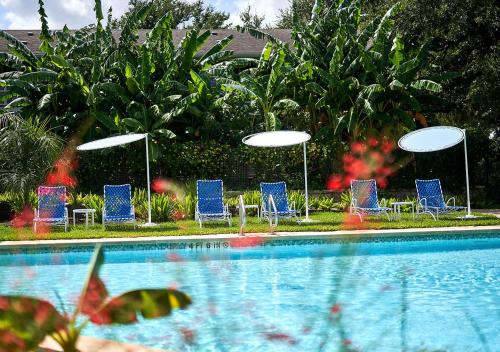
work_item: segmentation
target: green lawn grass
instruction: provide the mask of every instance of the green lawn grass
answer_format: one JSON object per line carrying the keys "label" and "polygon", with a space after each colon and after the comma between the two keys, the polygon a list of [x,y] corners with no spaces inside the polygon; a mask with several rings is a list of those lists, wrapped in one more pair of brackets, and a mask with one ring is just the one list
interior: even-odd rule
{"label": "green lawn grass", "polygon": [[[239,232],[239,222],[236,216],[231,227],[221,222],[204,223],[203,228],[199,228],[198,223],[192,220],[183,220],[175,222],[163,223],[155,227],[144,228],[140,227],[134,228],[130,225],[126,225],[107,227],[105,231],[100,224],[86,229],[84,225],[70,226],[69,231],[65,233],[62,227],[53,227],[47,234],[34,234],[31,228],[16,229],[6,225],[0,225],[0,241],[51,239],[82,239],[132,237],[165,236],[224,234],[235,234]],[[478,214],[482,218],[471,220],[461,220],[456,218],[458,214],[452,214],[440,217],[439,221],[435,221],[428,215],[422,215],[413,220],[411,214],[402,214],[402,220],[389,222],[385,217],[369,217],[361,224],[352,225],[345,222],[345,214],[336,212],[312,213],[311,218],[320,221],[315,223],[299,224],[294,221],[280,221],[275,231],[280,232],[318,232],[360,229],[400,229],[438,227],[500,225],[500,219],[493,216]],[[269,233],[269,224],[263,220],[260,224],[255,217],[248,217],[244,233]]]}

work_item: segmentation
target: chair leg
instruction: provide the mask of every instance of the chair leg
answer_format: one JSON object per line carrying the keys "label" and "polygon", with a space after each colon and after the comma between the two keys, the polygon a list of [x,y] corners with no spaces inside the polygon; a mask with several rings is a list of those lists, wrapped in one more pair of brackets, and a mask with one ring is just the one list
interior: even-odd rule
{"label": "chair leg", "polygon": [[358,216],[360,220],[360,222],[363,222],[362,215],[360,213],[356,212],[357,213],[353,213]]}

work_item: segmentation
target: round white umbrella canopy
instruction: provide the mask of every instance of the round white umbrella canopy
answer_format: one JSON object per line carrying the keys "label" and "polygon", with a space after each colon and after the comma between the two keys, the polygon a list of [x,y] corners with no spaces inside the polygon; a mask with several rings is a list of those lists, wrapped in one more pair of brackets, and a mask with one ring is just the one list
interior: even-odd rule
{"label": "round white umbrella canopy", "polygon": [[96,150],[101,149],[122,145],[134,142],[145,138],[145,134],[129,134],[125,135],[120,135],[106,138],[86,143],[81,145],[77,147],[77,150],[82,151]]}
{"label": "round white umbrella canopy", "polygon": [[307,133],[305,132],[281,130],[283,131],[275,131],[263,132],[247,136],[242,139],[242,142],[247,145],[255,147],[271,147],[273,148],[291,146],[301,144],[303,144],[304,162],[305,195],[305,201],[306,217],[304,221],[306,222],[313,221],[309,219],[308,204],[307,166],[306,143],[312,137]]}
{"label": "round white umbrella canopy", "polygon": [[407,134],[400,139],[398,143],[401,149],[412,152],[428,152],[437,151],[449,148],[461,142],[465,138],[465,134],[464,130],[455,127],[447,126],[438,126],[436,127],[432,127],[420,129]]}
{"label": "round white umbrella canopy", "polygon": [[143,226],[152,226],[156,224],[152,223],[151,214],[151,208],[150,185],[149,158],[148,147],[148,133],[144,134],[130,134],[114,136],[90,142],[81,145],[77,147],[77,150],[82,151],[86,151],[102,149],[127,144],[144,139],[146,144],[146,157],[148,193],[148,222]]}
{"label": "round white umbrella canopy", "polygon": [[291,131],[272,131],[268,132],[264,132],[250,135],[243,138],[243,143],[250,146],[259,147],[282,147],[295,145],[304,143],[310,140],[311,136],[305,132]]}
{"label": "round white umbrella canopy", "polygon": [[458,144],[462,141],[464,142],[466,181],[467,201],[468,215],[467,213],[466,218],[472,218],[476,217],[471,214],[470,198],[469,183],[468,164],[466,137],[465,131],[466,130],[451,126],[436,126],[417,130],[409,133],[400,138],[398,144],[401,149],[411,152],[430,152],[437,151],[449,148]]}

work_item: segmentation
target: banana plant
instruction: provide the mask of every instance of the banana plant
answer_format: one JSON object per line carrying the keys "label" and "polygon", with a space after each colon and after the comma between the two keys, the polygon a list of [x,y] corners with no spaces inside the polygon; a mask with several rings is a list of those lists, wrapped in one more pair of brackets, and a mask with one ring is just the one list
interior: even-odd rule
{"label": "banana plant", "polygon": [[168,288],[146,289],[139,289],[123,293],[117,296],[111,297],[104,283],[98,274],[104,262],[104,252],[98,244],[91,259],[88,273],[80,294],[76,308],[72,314],[65,311],[59,312],[54,305],[46,300],[27,296],[5,295],[0,295],[0,351],[25,352],[35,350],[46,337],[50,337],[61,347],[64,352],[77,352],[77,342],[84,328],[91,323],[98,325],[125,324],[133,324],[138,322],[138,316],[148,319],[153,319],[170,315],[174,309],[186,309],[191,303],[190,297],[181,291]]}
{"label": "banana plant", "polygon": [[279,44],[274,44],[269,41],[262,51],[258,66],[253,68],[248,69],[240,73],[240,81],[236,81],[228,78],[221,78],[222,89],[227,92],[232,93],[236,92],[249,99],[257,106],[263,117],[263,126],[265,130],[270,131],[282,128],[281,125],[280,115],[288,111],[297,110],[300,105],[295,101],[287,97],[286,93],[287,85],[287,78],[292,69],[286,65],[286,50]]}
{"label": "banana plant", "polygon": [[382,16],[365,25],[361,23],[361,1],[341,1],[337,3],[329,3],[317,0],[313,10],[310,23],[306,25],[296,24],[292,32],[300,63],[311,68],[313,74],[308,74],[298,71],[296,77],[302,82],[301,101],[304,101],[311,116],[312,130],[320,134],[357,137],[367,131],[389,126],[393,126],[397,129],[414,127],[414,121],[406,111],[420,111],[423,109],[418,99],[428,94],[433,94],[440,91],[441,85],[425,76],[427,64],[426,56],[427,46],[422,47],[417,53],[411,53],[404,48],[402,36],[394,31],[393,17],[401,8],[400,4],[394,5]]}

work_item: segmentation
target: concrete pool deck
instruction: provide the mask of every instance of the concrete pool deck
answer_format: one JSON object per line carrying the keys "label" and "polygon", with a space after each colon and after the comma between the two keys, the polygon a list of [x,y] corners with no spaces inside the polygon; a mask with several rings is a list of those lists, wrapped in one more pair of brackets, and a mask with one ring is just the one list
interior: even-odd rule
{"label": "concrete pool deck", "polygon": [[61,240],[41,240],[19,241],[4,241],[0,242],[0,248],[25,248],[48,247],[88,246],[98,244],[112,244],[116,245],[139,244],[163,244],[184,242],[186,243],[197,242],[226,241],[237,240],[250,237],[258,237],[262,239],[275,240],[277,239],[286,240],[352,238],[362,238],[400,236],[420,236],[452,234],[457,232],[464,233],[489,233],[500,232],[500,225],[492,226],[471,226],[428,228],[394,229],[374,230],[347,230],[324,232],[285,232],[267,233],[229,234],[174,236],[167,236],[120,238],[81,239]]}

